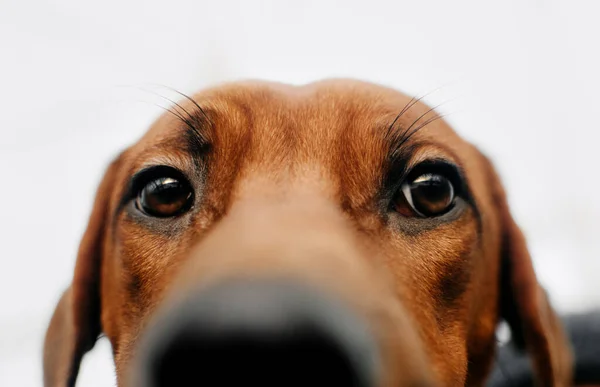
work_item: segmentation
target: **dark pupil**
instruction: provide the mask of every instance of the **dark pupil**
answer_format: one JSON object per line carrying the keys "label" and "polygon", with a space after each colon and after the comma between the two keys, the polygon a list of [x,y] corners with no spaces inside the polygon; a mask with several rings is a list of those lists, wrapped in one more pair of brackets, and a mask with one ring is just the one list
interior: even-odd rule
{"label": "dark pupil", "polygon": [[148,184],[141,192],[141,204],[144,210],[151,215],[158,216],[170,216],[174,215],[185,207],[192,193],[187,186],[172,178],[160,178]]}
{"label": "dark pupil", "polygon": [[453,204],[454,196],[453,187],[449,180],[442,176],[438,175],[422,175],[413,181],[410,187],[412,199],[416,210],[420,212],[424,215],[434,215],[439,214],[447,210],[449,206]]}

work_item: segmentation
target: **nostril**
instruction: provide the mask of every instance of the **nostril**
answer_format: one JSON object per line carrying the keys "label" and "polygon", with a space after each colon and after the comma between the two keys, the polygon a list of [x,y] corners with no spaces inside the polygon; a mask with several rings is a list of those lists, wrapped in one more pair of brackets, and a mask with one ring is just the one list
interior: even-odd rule
{"label": "nostril", "polygon": [[364,386],[359,375],[353,370],[352,361],[343,348],[331,338],[315,329],[302,329],[288,335],[258,335],[246,333],[233,334],[223,337],[188,337],[184,335],[173,341],[163,355],[156,358],[156,362],[152,368],[157,387],[195,385],[200,381],[211,385],[236,386],[250,383],[263,386],[277,386],[290,385],[305,386],[326,384],[345,386]]}
{"label": "nostril", "polygon": [[165,313],[158,320],[145,338],[140,349],[141,366],[138,370],[138,386],[150,387],[212,385],[308,386],[313,385],[376,386],[379,374],[378,349],[366,325],[339,301],[314,289],[288,283],[235,281],[226,283],[203,290]]}

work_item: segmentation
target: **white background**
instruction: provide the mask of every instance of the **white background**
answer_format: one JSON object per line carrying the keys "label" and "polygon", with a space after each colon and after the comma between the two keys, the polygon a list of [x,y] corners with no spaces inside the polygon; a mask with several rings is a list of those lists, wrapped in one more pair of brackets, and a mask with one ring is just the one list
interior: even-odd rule
{"label": "white background", "polygon": [[[138,1],[108,0],[99,2],[0,0],[0,386],[41,386],[41,349],[44,330],[60,293],[70,282],[76,251],[102,171],[118,150],[135,140],[162,111],[152,104],[166,104],[159,98],[134,87],[152,84],[168,85],[187,93],[218,82],[247,78],[258,78],[299,84],[327,77],[354,77],[386,84],[415,95],[435,91],[426,99],[430,104],[445,103],[439,110],[450,115],[448,121],[464,136],[489,153],[503,176],[515,217],[526,232],[539,274],[561,312],[577,311],[600,304],[598,222],[600,207],[597,168],[600,105],[599,2],[526,0],[484,1],[262,1]],[[78,386],[114,386],[108,343],[102,342],[85,360]]]}

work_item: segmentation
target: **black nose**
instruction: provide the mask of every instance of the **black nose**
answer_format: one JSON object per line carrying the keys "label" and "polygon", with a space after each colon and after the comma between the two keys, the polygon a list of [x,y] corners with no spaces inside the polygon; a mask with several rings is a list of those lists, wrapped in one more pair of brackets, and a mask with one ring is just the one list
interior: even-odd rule
{"label": "black nose", "polygon": [[199,292],[165,314],[148,334],[145,345],[140,348],[141,366],[136,385],[148,387],[183,386],[240,386],[244,385],[271,386],[309,386],[324,385],[347,386],[374,386],[378,384],[378,350],[365,324],[338,300],[314,289],[294,284],[278,282],[255,282],[237,281],[221,284]]}

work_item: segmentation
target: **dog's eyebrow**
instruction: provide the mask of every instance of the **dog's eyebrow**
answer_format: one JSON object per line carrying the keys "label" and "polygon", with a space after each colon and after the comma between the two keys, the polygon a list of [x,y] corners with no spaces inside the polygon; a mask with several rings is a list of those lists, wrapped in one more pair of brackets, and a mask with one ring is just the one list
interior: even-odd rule
{"label": "dog's eyebrow", "polygon": [[212,121],[209,115],[193,98],[172,88],[172,90],[183,97],[192,104],[191,109],[187,109],[179,103],[172,100],[168,99],[174,106],[165,110],[178,120],[185,125],[184,139],[186,139],[186,143],[183,150],[187,151],[195,156],[203,152],[209,143],[208,134],[208,128],[212,127]]}
{"label": "dog's eyebrow", "polygon": [[184,150],[191,154],[194,160],[199,160],[205,153],[210,144],[206,137],[200,130],[193,128],[188,128],[185,129],[182,137]]}
{"label": "dog's eyebrow", "polygon": [[185,125],[178,131],[174,138],[168,142],[190,155],[196,162],[203,158],[211,143],[210,138],[210,130],[213,125],[207,114],[204,110],[198,110],[191,114],[188,114],[185,119],[181,118],[180,119]]}
{"label": "dog's eyebrow", "polygon": [[186,94],[174,89],[171,90],[183,97],[192,104],[192,111],[188,110],[179,103],[168,99],[174,106],[171,108],[166,110],[185,124],[191,131],[195,132],[196,136],[203,142],[209,142],[204,131],[208,124],[213,123],[207,113],[196,100]]}

